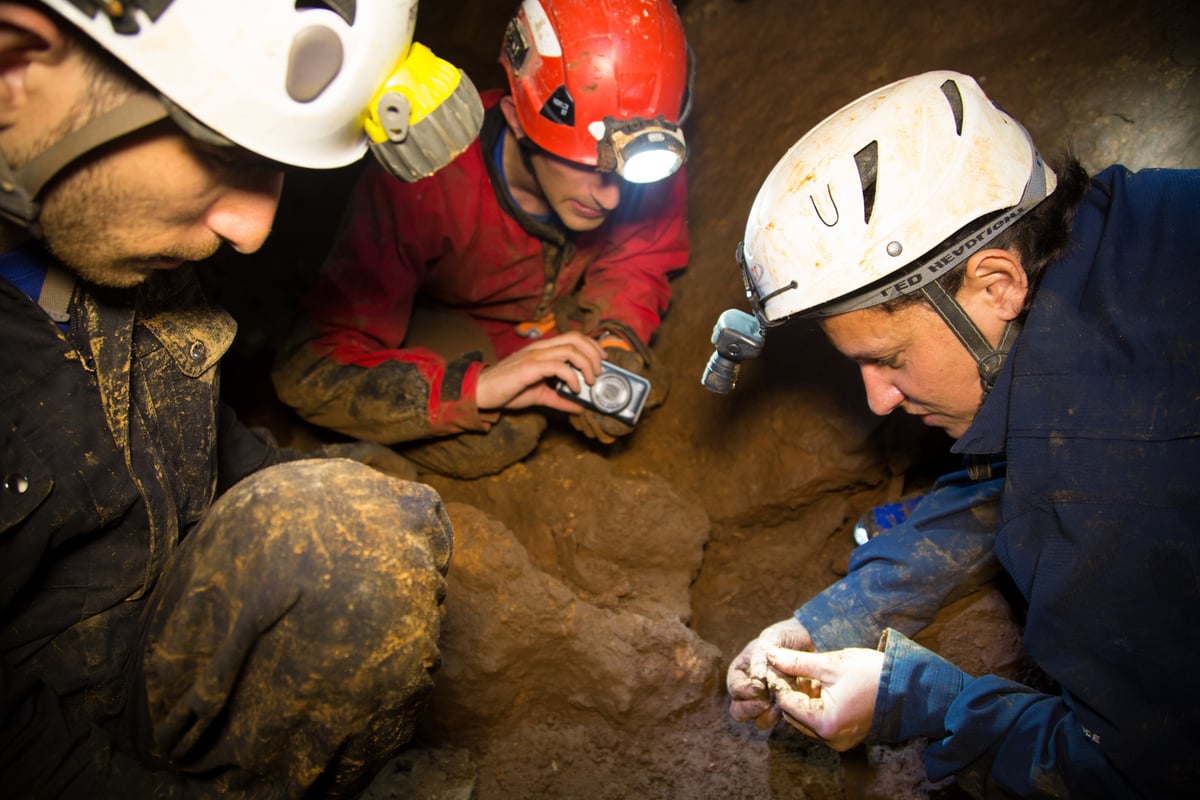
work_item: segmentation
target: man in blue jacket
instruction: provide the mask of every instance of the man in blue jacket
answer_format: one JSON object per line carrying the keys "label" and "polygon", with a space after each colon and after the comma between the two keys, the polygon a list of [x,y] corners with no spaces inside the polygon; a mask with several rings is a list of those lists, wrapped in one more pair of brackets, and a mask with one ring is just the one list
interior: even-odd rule
{"label": "man in blue jacket", "polygon": [[[796,317],[816,318],[834,347],[859,365],[869,405],[879,415],[900,409],[950,433],[967,469],[940,482],[904,522],[857,549],[848,575],[748,644],[731,665],[727,679],[733,718],[769,726],[783,719],[837,749],[926,738],[926,770],[934,781],[951,776],[977,796],[1066,797],[1180,797],[1200,778],[1193,755],[1200,744],[1200,704],[1187,697],[1200,630],[1200,483],[1193,474],[1200,449],[1200,304],[1194,258],[1200,249],[1200,173],[1110,167],[1091,178],[1069,157],[1050,170],[1019,123],[991,103],[971,77],[938,71],[888,85],[837,112],[796,143],[762,184],[738,256],[762,327]],[[1046,692],[992,675],[973,677],[909,640],[950,597],[985,580],[999,563],[1027,602],[1025,649],[1054,686]]]}

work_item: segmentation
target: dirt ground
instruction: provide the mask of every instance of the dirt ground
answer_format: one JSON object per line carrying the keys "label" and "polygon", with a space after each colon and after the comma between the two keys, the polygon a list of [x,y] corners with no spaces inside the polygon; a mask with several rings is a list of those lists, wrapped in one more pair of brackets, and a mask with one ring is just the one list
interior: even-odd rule
{"label": "dirt ground", "polygon": [[[1131,167],[1200,167],[1200,8],[1186,0],[1141,5],[1103,0],[896,3],[885,0],[690,0],[679,5],[698,62],[694,113],[687,126],[693,261],[675,284],[675,301],[655,346],[671,382],[671,396],[630,437],[607,449],[579,442],[565,425],[553,431],[532,458],[496,476],[466,483],[419,474],[442,492],[457,530],[438,687],[418,741],[375,782],[370,797],[442,800],[705,798],[800,800],[961,797],[953,783],[931,786],[924,778],[919,743],[905,748],[861,748],[841,756],[785,728],[766,733],[728,720],[723,680],[728,661],[750,639],[837,578],[848,558],[852,522],[870,505],[922,487],[945,463],[946,440],[900,419],[870,417],[855,372],[804,324],[772,332],[763,358],[746,365],[736,393],[720,398],[699,387],[713,323],[723,308],[745,306],[733,252],[758,185],[788,146],[830,112],[878,85],[929,69],[952,68],[975,75],[995,101],[1026,123],[1045,153],[1069,146],[1091,170],[1119,161]],[[214,294],[239,318],[240,332],[224,376],[227,395],[247,421],[270,427],[282,442],[304,447],[322,437],[275,403],[264,373],[297,297],[319,265],[355,170],[290,177],[273,240],[254,258],[214,263],[208,273]],[[1019,621],[998,584],[950,606],[920,640],[969,669],[1022,677]],[[496,44],[515,0],[425,1],[416,37],[465,69],[482,88],[501,83]]]}

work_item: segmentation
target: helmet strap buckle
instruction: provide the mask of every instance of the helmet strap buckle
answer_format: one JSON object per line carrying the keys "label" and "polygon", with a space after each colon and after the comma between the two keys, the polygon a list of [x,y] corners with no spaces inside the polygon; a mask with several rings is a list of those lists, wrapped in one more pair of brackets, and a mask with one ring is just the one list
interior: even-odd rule
{"label": "helmet strap buckle", "polygon": [[976,361],[985,397],[990,393],[1002,369],[1020,328],[1019,322],[1011,321],[1006,324],[999,343],[994,348],[966,312],[938,281],[925,283],[920,290],[920,294],[925,297]]}

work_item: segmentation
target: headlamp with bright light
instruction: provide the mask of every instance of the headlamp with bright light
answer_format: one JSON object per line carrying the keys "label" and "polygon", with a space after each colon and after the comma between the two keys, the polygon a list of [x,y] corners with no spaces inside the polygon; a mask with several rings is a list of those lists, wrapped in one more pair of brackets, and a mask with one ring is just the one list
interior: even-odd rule
{"label": "headlamp with bright light", "polygon": [[604,118],[602,131],[593,130],[594,135],[599,132],[597,147],[598,155],[597,169],[606,172],[614,172],[630,183],[645,184],[663,180],[676,172],[686,159],[686,145],[683,134],[677,125],[667,122],[662,115],[653,120],[635,118],[631,120],[619,120],[609,117]]}

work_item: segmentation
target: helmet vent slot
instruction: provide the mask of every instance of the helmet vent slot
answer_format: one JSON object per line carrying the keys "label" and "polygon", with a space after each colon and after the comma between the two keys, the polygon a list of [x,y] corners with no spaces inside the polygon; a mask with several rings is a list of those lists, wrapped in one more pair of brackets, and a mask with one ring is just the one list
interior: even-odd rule
{"label": "helmet vent slot", "polygon": [[332,82],[343,66],[344,54],[342,42],[335,32],[324,26],[312,26],[296,33],[289,54],[286,87],[289,96],[297,102],[304,103],[310,102],[320,95]]}
{"label": "helmet vent slot", "polygon": [[963,100],[957,83],[953,80],[946,80],[941,84],[940,88],[949,105],[955,121],[956,134],[962,136],[964,111],[963,106]]}
{"label": "helmet vent slot", "polygon": [[503,45],[503,55],[514,73],[519,73],[524,65],[529,47],[518,19],[514,18],[509,23],[506,29]]}
{"label": "helmet vent slot", "polygon": [[356,0],[295,0],[295,8],[298,10],[322,8],[335,12],[349,25],[353,26],[356,14]]}
{"label": "helmet vent slot", "polygon": [[862,190],[863,202],[864,223],[869,225],[875,200],[878,174],[878,141],[874,140],[853,155],[858,171]]}
{"label": "helmet vent slot", "polygon": [[91,18],[99,11],[107,15],[115,33],[130,35],[139,33],[139,24],[134,15],[134,10],[139,9],[144,12],[151,22],[156,22],[173,0],[127,0],[123,2],[117,2],[101,0],[67,0]]}

